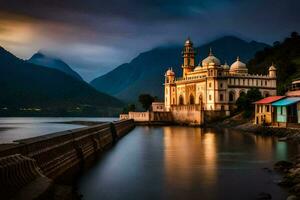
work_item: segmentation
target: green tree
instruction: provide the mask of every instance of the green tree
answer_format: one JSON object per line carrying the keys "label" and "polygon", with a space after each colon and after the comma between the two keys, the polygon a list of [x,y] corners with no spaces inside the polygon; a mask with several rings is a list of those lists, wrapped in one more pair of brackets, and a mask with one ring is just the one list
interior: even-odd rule
{"label": "green tree", "polygon": [[132,112],[136,110],[136,108],[135,104],[128,104],[128,105],[124,107],[122,113],[124,114],[128,114],[126,113]]}
{"label": "green tree", "polygon": [[142,105],[142,106],[145,110],[149,110],[150,107],[152,103],[153,102],[158,98],[152,96],[149,94],[141,94],[139,97],[139,101]]}
{"label": "green tree", "polygon": [[262,98],[262,96],[260,92],[257,88],[251,88],[247,93],[242,95],[237,99],[236,103],[238,111],[242,112],[243,110],[244,114],[244,117],[248,118],[249,117],[254,113],[254,107],[253,103],[256,101],[257,101]]}

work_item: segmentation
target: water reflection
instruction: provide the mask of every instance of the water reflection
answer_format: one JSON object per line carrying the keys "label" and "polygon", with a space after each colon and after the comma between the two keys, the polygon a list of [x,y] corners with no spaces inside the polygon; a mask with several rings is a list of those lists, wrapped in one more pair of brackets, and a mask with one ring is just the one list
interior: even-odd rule
{"label": "water reflection", "polygon": [[112,199],[209,199],[223,199],[240,200],[255,199],[259,193],[264,192],[272,194],[272,199],[282,199],[286,198],[286,192],[273,183],[277,175],[262,169],[266,167],[272,168],[273,163],[278,160],[287,159],[298,151],[298,147],[284,142],[279,142],[274,138],[257,136],[227,129],[222,130],[204,129],[188,127],[138,127],[125,137],[94,166],[83,174],[78,181],[79,191],[84,195],[84,199]]}

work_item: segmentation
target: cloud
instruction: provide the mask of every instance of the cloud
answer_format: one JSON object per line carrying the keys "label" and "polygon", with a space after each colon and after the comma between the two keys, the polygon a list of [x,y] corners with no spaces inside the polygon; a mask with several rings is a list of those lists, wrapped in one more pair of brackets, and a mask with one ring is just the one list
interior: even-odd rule
{"label": "cloud", "polygon": [[29,57],[37,50],[44,49],[64,59],[83,75],[86,80],[90,80],[110,70],[117,65],[130,60],[141,52],[166,43],[182,43],[187,36],[191,36],[196,44],[201,44],[220,36],[227,34],[232,34],[247,38],[270,43],[281,39],[294,30],[299,31],[300,13],[299,15],[300,4],[299,0],[254,0],[250,1],[244,0],[191,0],[187,1],[177,0],[112,0],[108,1],[98,0],[42,0],[2,0],[0,7],[0,45],[6,46],[19,56],[24,58]]}

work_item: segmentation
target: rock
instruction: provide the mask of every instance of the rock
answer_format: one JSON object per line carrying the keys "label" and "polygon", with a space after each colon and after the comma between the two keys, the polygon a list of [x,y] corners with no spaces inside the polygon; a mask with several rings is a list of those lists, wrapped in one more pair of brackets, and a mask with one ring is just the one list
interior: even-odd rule
{"label": "rock", "polygon": [[272,198],[271,194],[263,192],[261,192],[256,199],[259,200],[271,200]]}
{"label": "rock", "polygon": [[297,184],[293,186],[290,190],[290,192],[295,193],[300,193],[300,183],[297,183]]}
{"label": "rock", "polygon": [[298,200],[300,199],[296,197],[298,196],[293,195],[289,195],[291,196],[288,196],[286,200]]}
{"label": "rock", "polygon": [[284,161],[277,161],[279,162],[275,163],[274,168],[277,170],[285,172],[293,167],[293,163],[292,162]]}

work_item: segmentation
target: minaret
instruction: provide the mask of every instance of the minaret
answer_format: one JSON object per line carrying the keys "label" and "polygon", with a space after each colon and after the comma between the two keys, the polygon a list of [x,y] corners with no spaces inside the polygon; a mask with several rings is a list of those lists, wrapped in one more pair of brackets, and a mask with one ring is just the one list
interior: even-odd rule
{"label": "minaret", "polygon": [[168,112],[170,110],[171,106],[176,104],[176,95],[175,86],[176,88],[175,81],[175,74],[171,67],[170,69],[167,70],[165,74],[165,85],[164,83],[165,89],[164,95],[165,100],[164,101],[165,108]]}
{"label": "minaret", "polygon": [[184,60],[182,67],[183,69],[183,77],[186,77],[186,74],[190,72],[194,69],[195,65],[195,50],[194,50],[192,41],[191,41],[189,37],[186,41],[182,52],[182,56]]}
{"label": "minaret", "polygon": [[276,78],[276,72],[277,70],[273,63],[272,64],[269,68],[269,77]]}

